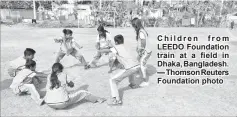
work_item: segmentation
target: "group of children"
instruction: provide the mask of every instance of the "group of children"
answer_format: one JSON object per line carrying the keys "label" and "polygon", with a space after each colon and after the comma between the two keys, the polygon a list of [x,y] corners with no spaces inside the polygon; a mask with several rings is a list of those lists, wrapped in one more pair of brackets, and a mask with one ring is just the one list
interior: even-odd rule
{"label": "group of children", "polygon": [[[110,83],[111,93],[112,97],[110,101],[108,101],[108,105],[121,105],[122,103],[119,95],[118,88],[117,84],[127,77],[128,77],[130,82],[129,86],[132,88],[148,86],[149,85],[146,73],[146,65],[148,58],[152,55],[148,45],[148,35],[142,24],[141,20],[135,17],[132,21],[132,25],[136,31],[137,49],[138,56],[136,61],[128,52],[126,47],[124,45],[124,39],[123,35],[116,35],[114,38],[115,45],[112,44],[109,32],[105,30],[103,26],[99,26],[97,30],[99,34],[96,41],[96,45],[97,53],[91,62],[87,63],[83,55],[79,53],[78,49],[82,48],[72,37],[73,32],[69,29],[63,29],[64,36],[59,39],[55,39],[55,42],[61,44],[56,60],[52,67],[51,73],[49,75],[35,70],[36,66],[36,62],[33,60],[36,52],[32,48],[27,48],[24,53],[24,55],[13,61],[11,63],[10,67],[8,71],[10,76],[14,77],[10,88],[12,88],[15,94],[30,93],[33,100],[35,100],[40,106],[45,102],[49,106],[56,109],[61,109],[85,99],[93,103],[97,102],[102,103],[107,100],[106,99],[94,96],[90,92],[82,90],[77,91],[73,93],[69,93],[66,89],[66,87],[74,87],[74,83],[67,80],[68,75],[63,72],[63,66],[59,61],[66,55],[71,55],[77,59],[83,64],[85,69],[88,69],[92,67],[96,67],[97,61],[104,55],[109,55],[109,66],[110,68],[109,73],[111,73],[114,67],[117,68],[117,73],[113,77],[109,79]],[[36,89],[35,84],[40,82],[39,78],[47,78],[46,93],[45,98],[40,98],[40,96]],[[141,71],[144,81],[139,86],[135,84],[133,74]]]}

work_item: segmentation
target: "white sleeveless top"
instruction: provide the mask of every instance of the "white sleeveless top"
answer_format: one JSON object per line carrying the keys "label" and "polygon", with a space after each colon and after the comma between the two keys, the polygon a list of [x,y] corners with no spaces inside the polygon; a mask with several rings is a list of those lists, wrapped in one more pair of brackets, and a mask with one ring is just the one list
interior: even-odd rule
{"label": "white sleeveless top", "polygon": [[108,48],[109,47],[109,43],[107,42],[111,41],[111,36],[107,31],[106,34],[106,38],[102,37],[100,38],[98,34],[97,37],[96,42],[99,43],[100,43],[100,48]]}
{"label": "white sleeveless top", "polygon": [[150,45],[148,38],[148,36],[147,32],[143,29],[142,28],[139,32],[138,40],[137,47],[140,48],[141,48],[141,40],[145,40],[146,42],[145,50],[148,52],[151,52]]}
{"label": "white sleeveless top", "polygon": [[50,89],[51,84],[50,80],[51,74],[48,76],[47,81],[46,89],[45,102],[49,104],[63,103],[64,102],[68,101],[69,99],[68,93],[66,89],[67,83],[67,75],[65,73],[61,73],[59,74],[58,75],[58,80],[61,82],[61,86],[58,88],[56,88]]}
{"label": "white sleeveless top", "polygon": [[16,94],[20,93],[19,87],[23,85],[31,82],[33,77],[37,74],[29,69],[24,69],[22,70],[14,77],[11,85],[10,86],[11,90],[12,89],[15,94]]}

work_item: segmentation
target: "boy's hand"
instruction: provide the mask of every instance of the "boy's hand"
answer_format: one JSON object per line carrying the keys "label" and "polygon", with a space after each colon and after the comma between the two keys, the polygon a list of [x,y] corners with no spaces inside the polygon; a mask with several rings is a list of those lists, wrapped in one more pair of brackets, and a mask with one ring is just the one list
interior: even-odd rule
{"label": "boy's hand", "polygon": [[72,88],[73,86],[74,88],[74,84],[71,80],[68,84],[68,86]]}
{"label": "boy's hand", "polygon": [[64,40],[59,39],[55,39],[53,40],[57,43],[60,43]]}
{"label": "boy's hand", "polygon": [[79,49],[82,49],[83,47],[84,46],[80,46]]}

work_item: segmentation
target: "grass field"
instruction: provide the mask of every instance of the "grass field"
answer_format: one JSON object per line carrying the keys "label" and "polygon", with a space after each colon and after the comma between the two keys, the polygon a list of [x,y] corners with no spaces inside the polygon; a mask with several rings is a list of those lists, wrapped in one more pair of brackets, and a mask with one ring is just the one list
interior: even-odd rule
{"label": "grass field", "polygon": [[[56,53],[59,49],[59,45],[54,43],[53,39],[62,35],[62,29],[49,29],[22,27],[8,27],[2,26],[1,29],[1,116],[57,116],[143,116],[147,115],[154,116],[179,116],[183,115],[196,116],[227,115],[232,116],[237,115],[237,71],[236,73],[237,67],[237,38],[230,34],[227,29],[207,28],[147,28],[150,38],[151,46],[153,50],[153,54],[148,63],[148,74],[150,77],[150,86],[145,88],[131,89],[127,88],[128,82],[126,79],[119,85],[123,100],[123,106],[111,107],[105,103],[101,104],[93,104],[84,102],[76,104],[64,110],[55,110],[50,108],[46,105],[40,106],[36,105],[34,101],[28,96],[15,96],[9,88],[12,80],[7,73],[8,62],[23,54],[24,48],[29,47],[33,48],[37,51],[35,58],[37,61],[37,70],[49,70],[55,59]],[[198,36],[200,41],[196,43],[204,44],[208,43],[206,37],[210,34],[214,36],[229,36],[231,37],[229,42],[218,42],[219,44],[228,43],[230,46],[230,50],[226,52],[230,53],[230,59],[226,59],[229,63],[229,67],[224,69],[230,70],[230,75],[223,77],[225,83],[221,85],[171,85],[157,84],[157,77],[168,78],[173,78],[178,76],[157,75],[156,71],[165,71],[165,68],[161,67],[157,68],[157,42],[156,38],[158,34],[167,35],[175,35]],[[108,57],[104,56],[98,63],[99,67],[85,71],[82,66],[74,66],[78,63],[74,58],[66,56],[62,61],[62,64],[66,67],[65,71],[72,76],[75,83],[75,88],[86,88],[92,93],[101,97],[110,98],[110,94],[109,79],[111,74],[107,73],[109,69],[107,64],[108,62]],[[92,28],[85,28],[83,29],[72,29],[74,32],[74,36],[77,42],[84,47],[84,48],[79,51],[83,54],[87,61],[90,61],[96,52],[95,46],[96,33],[97,35],[96,29]],[[126,47],[129,48],[129,52],[134,56],[136,55],[135,51],[136,43],[134,30],[131,28],[114,28],[108,29],[112,36],[120,33],[124,35],[125,39]],[[41,86],[40,92],[43,97],[45,92],[44,83]],[[199,53],[196,51],[186,51],[188,54],[193,53]],[[175,53],[181,53],[185,51],[178,51]],[[214,76],[210,76],[210,78],[215,78]],[[158,42],[162,44],[166,42]]]}

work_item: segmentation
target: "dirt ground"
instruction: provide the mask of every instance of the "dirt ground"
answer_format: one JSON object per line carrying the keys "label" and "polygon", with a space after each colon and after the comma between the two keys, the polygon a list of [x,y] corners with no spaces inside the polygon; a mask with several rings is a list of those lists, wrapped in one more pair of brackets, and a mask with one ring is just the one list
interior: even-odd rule
{"label": "dirt ground", "polygon": [[[53,39],[62,35],[62,29],[50,29],[22,27],[11,27],[1,26],[1,116],[144,116],[148,115],[153,116],[179,116],[183,115],[188,116],[210,116],[219,115],[232,116],[237,115],[237,71],[236,73],[237,67],[237,37],[229,34],[228,29],[208,28],[147,28],[150,37],[153,53],[148,63],[148,71],[150,86],[143,88],[133,89],[127,88],[128,80],[126,79],[119,84],[120,90],[123,100],[123,105],[113,107],[109,106],[105,103],[101,104],[94,104],[86,102],[82,102],[74,105],[64,110],[55,110],[47,106],[48,105],[39,106],[28,96],[15,96],[9,88],[12,80],[7,73],[8,62],[22,55],[25,48],[30,47],[36,49],[37,70],[49,70],[55,59],[56,53],[59,49],[59,45],[54,43]],[[216,78],[223,78],[225,82],[221,85],[215,85],[211,84],[207,85],[173,85],[157,84],[157,77],[167,78],[184,77],[182,76],[177,76],[157,75],[156,71],[165,71],[166,68],[162,67],[157,67],[157,42],[156,38],[158,34],[165,35],[175,35],[198,36],[200,40],[198,43],[207,44],[207,36],[210,34],[214,36],[230,36],[230,42],[217,42],[221,44],[226,43],[230,44],[230,50],[226,52],[230,53],[230,59],[225,60],[229,63],[229,68],[222,68],[229,70],[230,74],[229,76],[189,76],[187,77],[205,78],[203,77]],[[98,62],[99,68],[95,68],[85,71],[82,66],[77,65],[77,60],[72,57],[66,57],[62,60],[62,64],[66,67],[65,71],[73,77],[71,78],[75,83],[75,88],[73,90],[78,88],[87,89],[95,95],[109,99],[110,95],[109,79],[111,75],[107,73],[109,69],[108,66],[108,57],[105,56]],[[81,29],[72,29],[74,32],[74,36],[77,42],[85,48],[80,50],[88,62],[92,59],[96,52],[95,45],[96,35],[97,33],[95,28],[85,28]],[[135,51],[136,43],[134,30],[131,28],[112,28],[108,30],[112,36],[120,33],[124,35],[126,45],[129,49],[129,52],[134,56],[136,55]],[[40,93],[43,98],[45,93],[45,81],[40,87]],[[186,51],[188,54],[193,53],[198,53],[198,51]],[[178,51],[175,53],[181,53],[185,51]],[[166,42],[158,42],[162,44]]]}

